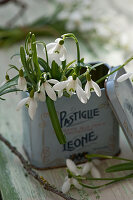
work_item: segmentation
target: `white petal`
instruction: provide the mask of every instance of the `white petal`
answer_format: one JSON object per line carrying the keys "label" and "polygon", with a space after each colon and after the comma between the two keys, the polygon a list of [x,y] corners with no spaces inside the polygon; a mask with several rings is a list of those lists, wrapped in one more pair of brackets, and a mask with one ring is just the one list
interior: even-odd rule
{"label": "white petal", "polygon": [[75,92],[76,86],[76,82],[77,84],[76,80],[71,79],[70,78],[66,88],[68,93],[69,91],[73,90],[71,91]]}
{"label": "white petal", "polygon": [[101,178],[101,175],[98,169],[93,165],[91,169],[91,175],[95,178]]}
{"label": "white petal", "polygon": [[18,82],[18,88],[21,90],[26,91],[27,89],[27,83],[25,78],[24,77],[20,77],[19,75]]}
{"label": "white petal", "polygon": [[16,109],[17,111],[21,109],[21,107],[27,103],[29,103],[27,102],[31,99],[28,97],[23,99],[17,104],[17,105]]}
{"label": "white petal", "polygon": [[54,85],[53,88],[55,91],[59,91],[64,89],[64,87],[65,89],[68,83],[68,81],[63,81],[61,82],[60,82]]}
{"label": "white petal", "polygon": [[62,187],[62,191],[63,193],[67,193],[70,189],[71,183],[70,184],[70,179],[68,178],[64,183]]}
{"label": "white petal", "polygon": [[78,85],[77,84],[76,92],[78,97],[81,102],[86,104],[87,102],[87,98],[85,93],[83,89]]}
{"label": "white petal", "polygon": [[47,82],[43,84],[46,86],[44,86],[47,94],[53,101],[56,101],[56,94],[52,86]]}
{"label": "white petal", "polygon": [[81,88],[82,86],[82,84],[79,78],[77,76],[76,82],[77,80],[77,82],[80,86]]}
{"label": "white petal", "polygon": [[68,168],[72,173],[76,174],[77,172],[77,167],[74,162],[70,159],[66,159],[66,164]]}
{"label": "white petal", "polygon": [[84,176],[85,175],[90,171],[91,167],[88,161],[87,163],[85,163],[82,169],[81,175]]}
{"label": "white petal", "polygon": [[46,96],[44,92],[40,92],[39,95],[39,100],[43,102],[46,100]]}
{"label": "white petal", "polygon": [[101,94],[101,90],[99,86],[96,82],[92,81],[91,80],[92,84],[92,85],[94,89],[94,90],[98,97],[99,96],[100,98]]}
{"label": "white petal", "polygon": [[[56,44],[57,43],[50,43],[46,45],[47,50],[48,54],[52,54],[54,50],[54,48]],[[44,50],[45,52],[45,49]]]}
{"label": "white petal", "polygon": [[85,91],[87,99],[89,100],[90,96],[91,96],[90,87],[89,81],[88,80],[85,86]]}
{"label": "white petal", "polygon": [[72,178],[72,184],[78,189],[82,189],[82,185],[80,185],[78,181],[76,179]]}
{"label": "white petal", "polygon": [[33,120],[34,116],[36,112],[37,107],[37,103],[35,99],[31,98],[30,101],[28,110],[30,118]]}
{"label": "white petal", "polygon": [[54,41],[57,43],[61,42],[59,41],[62,40],[62,38],[58,38]]}
{"label": "white petal", "polygon": [[52,84],[56,84],[60,82],[59,81],[55,79],[50,79],[48,80],[46,81]]}
{"label": "white petal", "polygon": [[35,92],[34,94],[34,98],[35,100],[39,100],[43,102],[47,99],[46,98],[45,92],[40,92],[42,91],[38,92]]}
{"label": "white petal", "polygon": [[121,75],[117,80],[117,82],[122,82],[128,79],[133,73],[132,72],[128,72],[128,73]]}
{"label": "white petal", "polygon": [[61,52],[60,57],[61,55],[60,59],[61,61],[65,61],[67,56],[67,51],[65,47],[63,45]]}
{"label": "white petal", "polygon": [[61,98],[63,95],[63,90],[59,90],[61,91],[58,91],[58,98]]}

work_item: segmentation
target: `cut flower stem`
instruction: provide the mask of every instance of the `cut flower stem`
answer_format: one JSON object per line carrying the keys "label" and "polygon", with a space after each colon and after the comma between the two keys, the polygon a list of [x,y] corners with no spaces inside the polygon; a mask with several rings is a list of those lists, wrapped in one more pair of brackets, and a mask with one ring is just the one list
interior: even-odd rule
{"label": "cut flower stem", "polygon": [[55,101],[51,100],[47,95],[46,102],[50,118],[55,132],[58,139],[60,143],[60,144],[64,144],[66,143],[66,139],[65,136],[62,131],[59,121],[55,107],[54,102]]}

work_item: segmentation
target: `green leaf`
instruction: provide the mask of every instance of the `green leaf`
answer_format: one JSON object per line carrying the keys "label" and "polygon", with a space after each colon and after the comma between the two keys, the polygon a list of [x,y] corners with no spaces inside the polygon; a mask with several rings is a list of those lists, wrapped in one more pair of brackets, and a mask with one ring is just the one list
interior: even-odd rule
{"label": "green leaf", "polygon": [[25,42],[25,49],[27,54],[29,54],[29,49],[28,48],[31,37],[31,32],[29,32],[26,37]]}
{"label": "green leaf", "polygon": [[3,94],[2,92],[11,87],[17,85],[18,79],[18,75],[16,76],[12,79],[10,80],[2,86],[0,88],[0,97],[2,93]]}
{"label": "green leaf", "polygon": [[60,67],[55,61],[53,61],[51,67],[51,75],[53,79],[60,80],[61,76],[61,72]]}
{"label": "green leaf", "polygon": [[31,73],[30,72],[29,66],[28,65],[26,59],[25,51],[23,46],[21,46],[20,49],[20,53],[21,61],[23,65],[24,69],[26,73],[26,77],[27,75],[29,79],[30,80],[34,87],[36,87],[36,82],[35,82],[33,77],[35,76]]}
{"label": "green leaf", "polygon": [[43,67],[44,71],[45,72],[49,72],[49,68],[46,61],[43,59],[39,57],[38,58],[38,63]]}
{"label": "green leaf", "polygon": [[[1,96],[5,94],[19,91],[22,91],[17,88],[9,88],[11,89],[7,89],[1,92],[0,95]],[[5,100],[5,99],[4,98],[4,100]]]}
{"label": "green leaf", "polygon": [[[21,46],[20,49],[20,55],[21,61],[23,65],[24,69],[25,68],[27,67],[26,58],[25,51],[23,46]],[[26,68],[26,70],[27,70],[27,69]]]}
{"label": "green leaf", "polygon": [[35,40],[36,42],[35,37],[35,36],[33,33],[31,38],[32,44],[31,43],[32,50],[32,56],[35,69],[37,77],[37,81],[39,81],[41,75],[41,71],[39,66],[37,54],[36,45]]}
{"label": "green leaf", "polygon": [[61,143],[59,144],[65,144],[66,142],[66,138],[62,131],[59,121],[56,110],[54,104],[53,100],[51,100],[47,95],[46,102],[49,114],[54,130],[59,142]]}
{"label": "green leaf", "polygon": [[15,65],[9,64],[10,68],[9,67],[8,71],[11,69],[15,69],[16,71],[20,71],[19,70]]}
{"label": "green leaf", "polygon": [[64,70],[66,66],[66,60],[64,61],[62,61],[62,69]]}
{"label": "green leaf", "polygon": [[115,165],[112,166],[106,169],[106,172],[110,173],[111,172],[115,172],[129,170],[133,170],[133,162],[129,162],[127,163],[123,163]]}
{"label": "green leaf", "polygon": [[98,158],[111,159],[121,160],[133,162],[133,160],[128,159],[114,156],[111,156],[99,154],[88,154],[90,155],[86,154],[85,156],[87,159],[94,158]]}

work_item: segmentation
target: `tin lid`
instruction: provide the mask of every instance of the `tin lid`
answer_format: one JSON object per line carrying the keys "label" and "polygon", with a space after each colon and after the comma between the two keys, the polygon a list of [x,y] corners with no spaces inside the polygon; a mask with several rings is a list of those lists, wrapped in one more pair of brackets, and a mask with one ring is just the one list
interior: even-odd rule
{"label": "tin lid", "polygon": [[[123,74],[127,73],[126,72],[124,68],[121,68],[120,70],[111,75],[105,83],[105,87],[107,96],[111,107],[120,125],[123,130],[128,141],[132,149],[133,149],[133,86],[130,80],[128,79],[125,81],[119,83],[118,81],[117,83],[117,78]],[[117,67],[110,69],[110,72],[115,70]]]}

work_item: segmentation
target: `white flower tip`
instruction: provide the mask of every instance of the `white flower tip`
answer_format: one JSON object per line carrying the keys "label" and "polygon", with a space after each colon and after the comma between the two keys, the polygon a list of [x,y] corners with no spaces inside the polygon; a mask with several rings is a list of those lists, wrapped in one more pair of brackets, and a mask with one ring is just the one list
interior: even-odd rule
{"label": "white flower tip", "polygon": [[85,175],[90,171],[91,167],[90,163],[88,162],[84,164],[82,170],[81,175],[84,176]]}
{"label": "white flower tip", "polygon": [[70,183],[70,179],[68,177],[67,179],[64,183],[62,187],[62,191],[63,193],[67,193],[70,189],[71,184]]}
{"label": "white flower tip", "polygon": [[72,178],[72,183],[77,189],[81,190],[82,189],[82,185],[80,184],[79,183],[76,179]]}
{"label": "white flower tip", "polygon": [[66,159],[66,164],[69,170],[74,173],[76,174],[77,172],[77,167],[74,162],[70,159]]}
{"label": "white flower tip", "polygon": [[131,72],[127,72],[129,73],[126,73],[120,76],[117,80],[117,82],[122,82],[128,79],[133,73]]}
{"label": "white flower tip", "polygon": [[93,166],[91,170],[91,175],[95,178],[101,178],[101,175],[99,170],[94,166]]}

